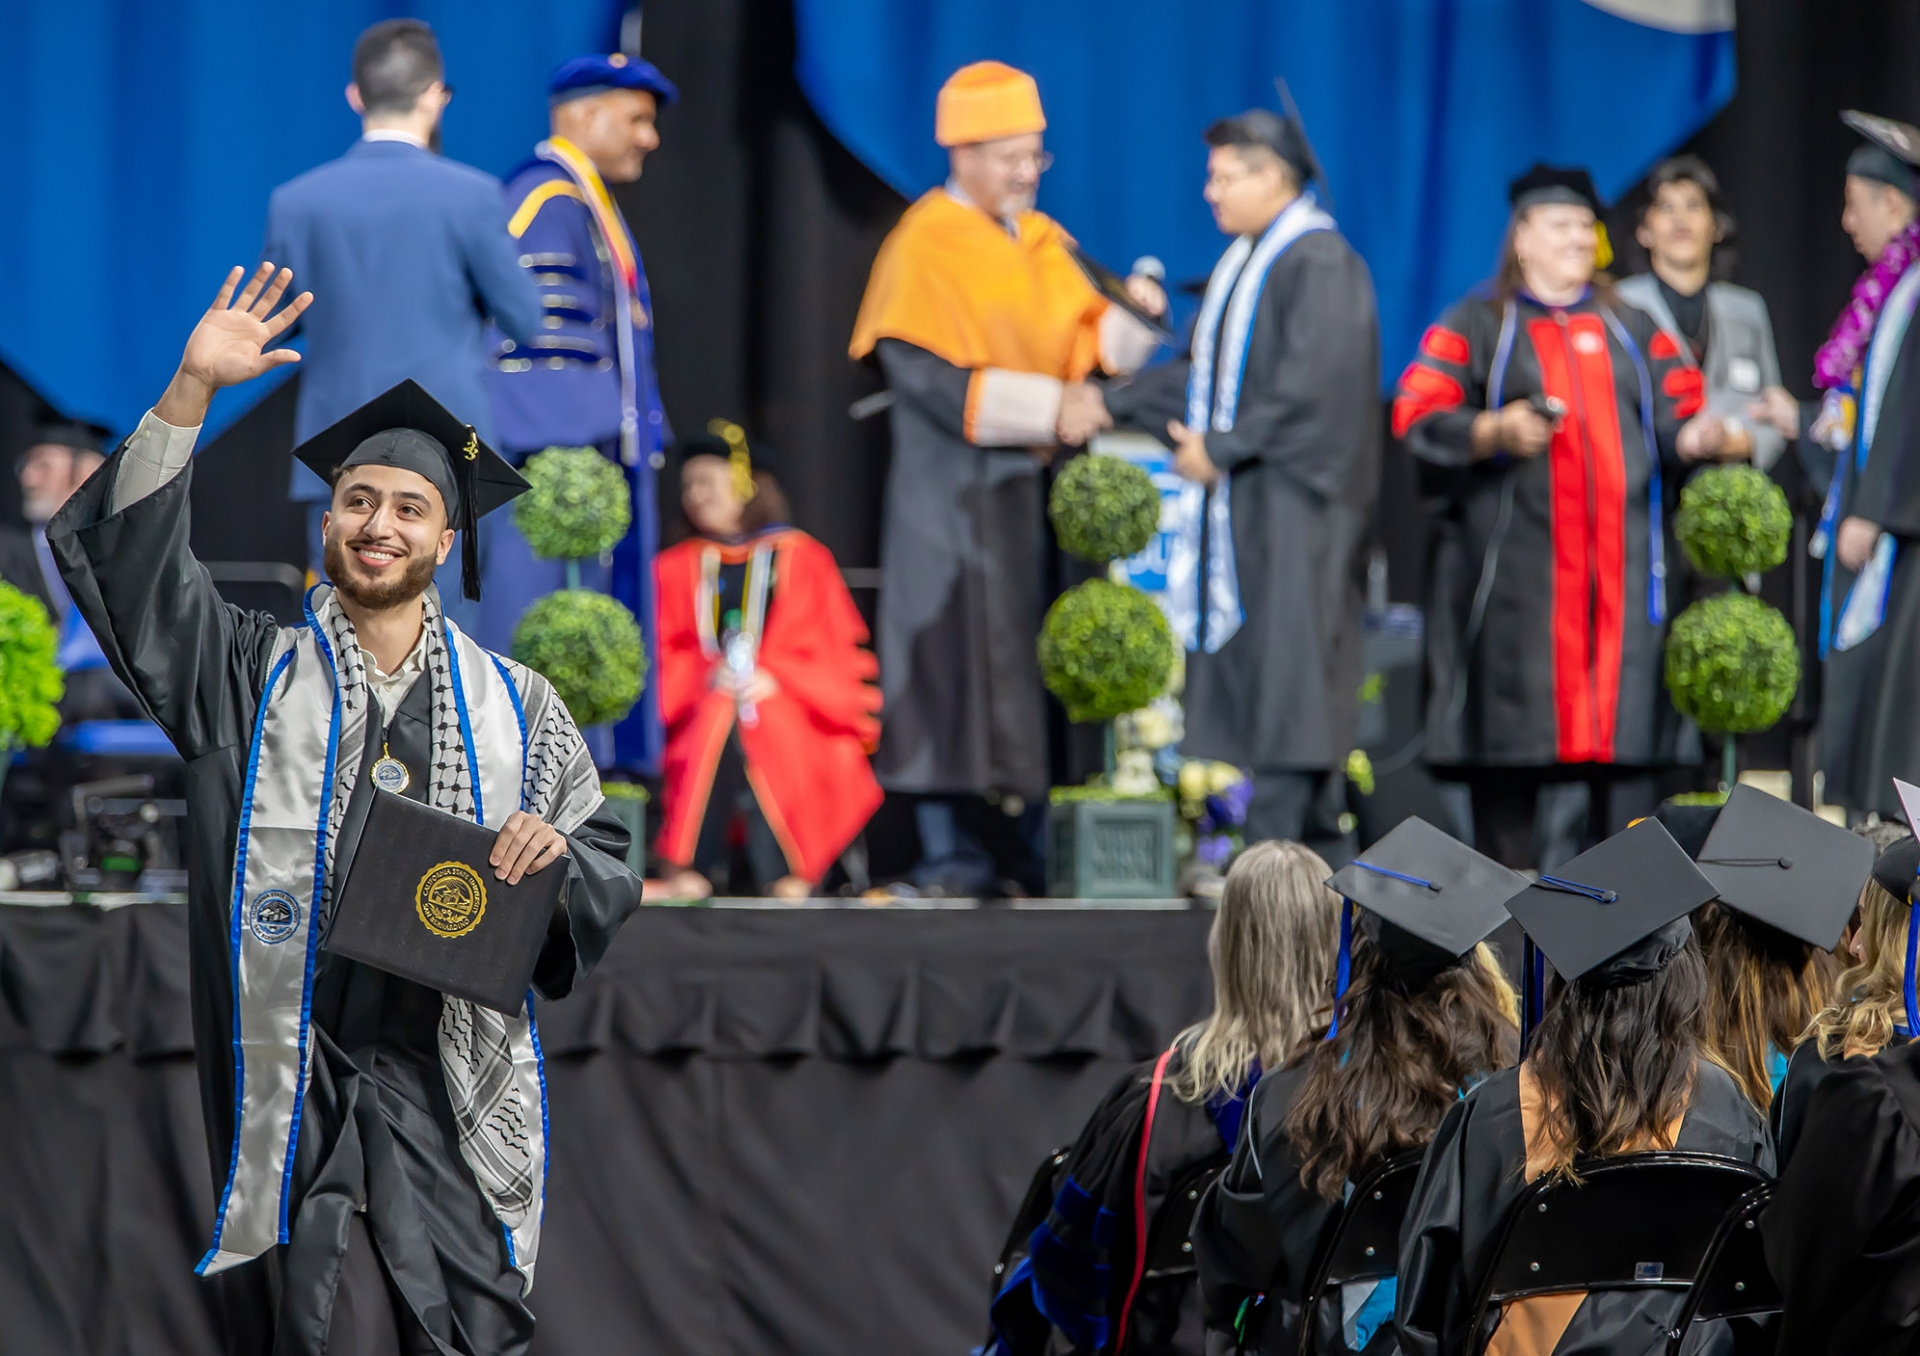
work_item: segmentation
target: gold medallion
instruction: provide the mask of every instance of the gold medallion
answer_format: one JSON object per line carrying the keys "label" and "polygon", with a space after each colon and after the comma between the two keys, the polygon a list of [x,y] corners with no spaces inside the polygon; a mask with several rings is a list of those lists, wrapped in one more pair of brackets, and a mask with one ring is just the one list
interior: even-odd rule
{"label": "gold medallion", "polygon": [[458,938],[472,931],[482,919],[486,904],[486,890],[481,876],[465,863],[448,861],[435,865],[422,876],[416,888],[416,911],[423,925],[435,935],[449,939]]}

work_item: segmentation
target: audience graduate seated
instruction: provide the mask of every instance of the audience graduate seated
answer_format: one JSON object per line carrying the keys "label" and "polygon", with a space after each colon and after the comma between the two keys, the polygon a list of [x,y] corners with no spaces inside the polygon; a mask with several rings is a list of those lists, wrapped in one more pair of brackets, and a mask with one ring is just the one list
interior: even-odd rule
{"label": "audience graduate seated", "polygon": [[1906,897],[1920,862],[1920,845],[1898,824],[1880,826],[1885,842],[1859,895],[1858,920],[1846,944],[1853,963],[1840,974],[1827,1004],[1817,1013],[1790,1058],[1787,1072],[1772,1106],[1771,1119],[1778,1160],[1782,1173],[1795,1155],[1817,1091],[1830,1075],[1856,1060],[1906,1043],[1912,1038],[1914,981],[1907,968],[1910,909]]}
{"label": "audience graduate seated", "polygon": [[[789,524],[786,499],[774,475],[772,450],[732,423],[715,419],[707,432],[679,444],[684,538],[660,553],[654,565],[659,627],[659,693],[667,735],[664,781],[665,817],[656,847],[671,872],[664,893],[672,898],[706,898],[718,884],[735,894],[767,892],[786,900],[807,898],[882,802],[867,758],[878,737],[880,696],[867,631],[827,547]],[[743,826],[747,883],[731,870],[736,820]]]}
{"label": "audience graduate seated", "polygon": [[1679,1290],[1625,1290],[1538,1295],[1506,1304],[1478,1333],[1466,1330],[1510,1208],[1541,1175],[1570,1175],[1579,1160],[1661,1149],[1715,1154],[1772,1171],[1773,1154],[1764,1119],[1731,1075],[1712,1060],[1701,1035],[1708,977],[1687,915],[1713,895],[1713,888],[1658,822],[1648,819],[1614,835],[1506,904],[1561,976],[1519,1068],[1491,1076],[1451,1109],[1432,1142],[1401,1236],[1396,1320],[1403,1352],[1418,1356],[1488,1351],[1505,1356],[1637,1356],[1657,1350],[1686,1296]]}
{"label": "audience graduate seated", "polygon": [[1301,1323],[1313,1324],[1313,1353],[1391,1352],[1396,1278],[1351,1283],[1329,1293],[1312,1316],[1301,1314],[1318,1251],[1330,1236],[1355,1185],[1392,1156],[1424,1148],[1448,1111],[1487,1076],[1514,1063],[1519,1052],[1516,999],[1485,936],[1508,919],[1504,903],[1526,880],[1417,819],[1410,818],[1329,881],[1347,897],[1342,949],[1351,938],[1351,981],[1336,999],[1336,1024],[1327,1038],[1260,1080],[1230,1167],[1203,1197],[1193,1228],[1193,1241],[1207,1326],[1231,1333],[1240,1351],[1289,1354],[1300,1350]]}
{"label": "audience graduate seated", "polygon": [[1828,1057],[1789,1141],[1794,1145],[1760,1225],[1769,1266],[1785,1300],[1776,1349],[1785,1356],[1855,1356],[1920,1350],[1920,1046],[1911,1041],[1915,996],[1911,974],[1892,980],[1897,997],[1887,1003],[1888,978],[1899,973],[1920,857],[1920,844],[1909,836],[1880,853],[1863,910],[1862,943],[1875,960],[1848,971],[1844,983],[1865,976],[1853,1008],[1822,1013],[1819,1032],[1803,1049],[1819,1045],[1846,1057]]}
{"label": "audience graduate seated", "polygon": [[1709,974],[1704,1034],[1707,1049],[1740,1083],[1755,1106],[1767,1114],[1788,1072],[1789,1060],[1817,1014],[1833,1002],[1840,966],[1832,948],[1839,942],[1872,871],[1875,852],[1864,838],[1797,806],[1749,786],[1736,786],[1695,859],[1719,895],[1693,916]]}
{"label": "audience graduate seated", "polygon": [[1012,1264],[991,1308],[993,1334],[984,1356],[1041,1356],[1067,1348],[1077,1352],[1150,1352],[1200,1356],[1206,1349],[1199,1300],[1190,1275],[1163,1282],[1143,1277],[1144,1248],[1137,1222],[1153,1222],[1176,1188],[1203,1165],[1225,1166],[1262,1070],[1283,1068],[1307,1042],[1321,1038],[1331,1014],[1339,913],[1324,861],[1301,844],[1269,841],[1246,848],[1229,870],[1208,943],[1216,1006],[1207,1020],[1181,1033],[1159,1060],[1129,1070],[1093,1114],[1055,1178],[1057,1191],[1050,1213],[1028,1240],[1009,1240]]}

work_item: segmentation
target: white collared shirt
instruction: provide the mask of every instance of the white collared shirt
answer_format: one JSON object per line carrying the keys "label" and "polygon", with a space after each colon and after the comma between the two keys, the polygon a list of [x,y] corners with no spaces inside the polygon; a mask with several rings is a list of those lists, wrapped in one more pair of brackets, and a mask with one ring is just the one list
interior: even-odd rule
{"label": "white collared shirt", "polygon": [[362,140],[370,142],[402,142],[423,150],[429,149],[426,140],[410,132],[397,129],[371,129],[363,132]]}
{"label": "white collared shirt", "polygon": [[363,646],[358,647],[366,673],[368,684],[381,708],[385,722],[391,722],[398,707],[417,678],[425,671],[427,660],[427,631],[423,624],[414,646],[390,675],[380,669],[373,655]]}

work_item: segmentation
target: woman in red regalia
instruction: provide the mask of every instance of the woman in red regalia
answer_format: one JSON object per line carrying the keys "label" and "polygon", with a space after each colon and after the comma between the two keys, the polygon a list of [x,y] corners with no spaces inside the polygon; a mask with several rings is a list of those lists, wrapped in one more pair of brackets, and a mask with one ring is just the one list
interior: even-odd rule
{"label": "woman in red regalia", "polygon": [[736,893],[746,893],[727,873],[743,828],[746,859],[755,888],[786,899],[806,898],[883,800],[867,759],[879,736],[876,660],[865,647],[869,635],[826,546],[786,524],[787,508],[764,445],[750,446],[739,426],[716,419],[706,434],[682,441],[682,504],[689,536],[659,553],[655,562],[658,619],[658,693],[667,739],[664,773],[664,823],[655,848],[669,867],[669,894],[705,898],[719,882]]}
{"label": "woman in red regalia", "polygon": [[1546,782],[1584,780],[1593,788],[1591,839],[1606,837],[1609,782],[1670,764],[1682,753],[1682,726],[1662,686],[1663,645],[1669,616],[1667,506],[1694,465],[1730,452],[1724,422],[1703,414],[1702,375],[1645,313],[1617,301],[1602,268],[1599,198],[1586,171],[1537,166],[1510,186],[1511,220],[1494,284],[1464,299],[1427,330],[1393,401],[1393,430],[1421,465],[1427,497],[1437,506],[1428,566],[1426,759],[1442,777],[1468,783],[1479,848],[1510,867],[1544,866],[1535,838],[1537,793]]}

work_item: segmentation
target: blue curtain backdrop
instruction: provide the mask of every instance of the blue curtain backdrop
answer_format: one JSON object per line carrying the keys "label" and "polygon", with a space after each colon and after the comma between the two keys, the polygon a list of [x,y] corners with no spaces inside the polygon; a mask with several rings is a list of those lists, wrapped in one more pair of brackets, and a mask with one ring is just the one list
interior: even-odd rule
{"label": "blue curtain backdrop", "polygon": [[[436,28],[456,95],[445,122],[446,154],[499,175],[526,156],[546,130],[545,80],[553,65],[584,51],[614,49],[623,5],[616,0],[413,0],[404,4],[346,0],[34,0],[7,6],[0,41],[0,152],[0,357],[63,411],[127,431],[171,375],[183,338],[228,266],[257,259],[271,188],[343,152],[359,131],[344,98],[353,41],[368,24],[401,14],[422,18]],[[223,423],[263,392],[248,388],[214,413]]]}
{"label": "blue curtain backdrop", "polygon": [[901,192],[912,197],[944,179],[945,155],[931,139],[936,89],[958,65],[988,57],[1007,61],[1035,74],[1047,112],[1054,167],[1042,182],[1041,203],[1097,257],[1122,270],[1139,254],[1160,255],[1175,281],[1205,276],[1224,245],[1201,199],[1205,150],[1199,134],[1211,119],[1254,106],[1277,107],[1274,76],[1286,78],[1326,168],[1343,229],[1371,266],[1381,305],[1384,378],[1394,379],[1426,325],[1453,298],[1490,273],[1506,216],[1504,183],[1536,159],[1588,165],[1603,193],[1616,195],[1726,102],[1735,87],[1731,4],[1708,0],[1608,0],[1607,9],[1651,13],[1702,32],[1670,32],[1573,0],[875,0],[796,0],[800,83],[827,126],[861,159]]}

